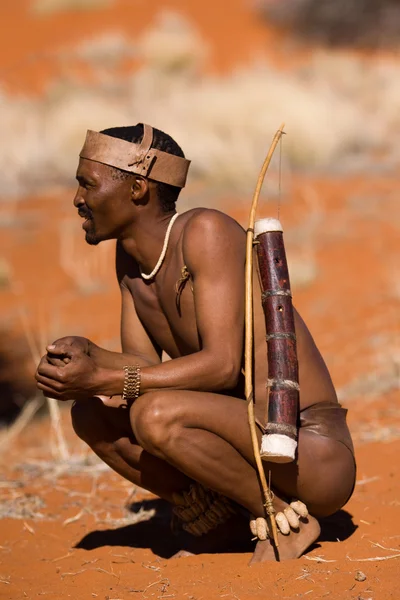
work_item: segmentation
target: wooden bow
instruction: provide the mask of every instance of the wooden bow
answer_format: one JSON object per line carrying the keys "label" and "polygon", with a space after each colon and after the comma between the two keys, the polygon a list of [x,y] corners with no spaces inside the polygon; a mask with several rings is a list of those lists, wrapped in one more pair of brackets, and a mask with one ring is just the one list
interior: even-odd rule
{"label": "wooden bow", "polygon": [[247,232],[246,247],[245,290],[245,392],[248,410],[248,417],[255,460],[264,501],[264,505],[269,521],[275,547],[278,547],[277,529],[273,504],[273,494],[268,486],[260,454],[258,442],[254,411],[253,378],[253,249],[255,216],[259,197],[263,182],[274,152],[283,134],[284,122],[275,134],[266,158],[261,169],[252,201]]}

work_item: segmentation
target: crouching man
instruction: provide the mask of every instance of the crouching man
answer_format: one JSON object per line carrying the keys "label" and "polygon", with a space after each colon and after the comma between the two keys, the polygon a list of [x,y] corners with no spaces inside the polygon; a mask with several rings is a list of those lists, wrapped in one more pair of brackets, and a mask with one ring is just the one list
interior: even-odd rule
{"label": "crouching man", "polygon": [[[65,337],[53,343],[37,368],[37,385],[46,395],[61,400],[74,399],[72,418],[75,431],[103,461],[127,480],[152,492],[171,503],[177,524],[198,539],[198,551],[211,551],[225,539],[228,546],[232,537],[250,539],[250,531],[243,529],[244,515],[264,516],[263,501],[257,477],[247,417],[242,367],[243,363],[245,232],[232,218],[215,210],[197,208],[178,215],[175,204],[185,181],[189,163],[172,137],[141,123],[133,127],[113,128],[100,133],[88,132],[77,170],[78,189],[73,203],[82,219],[87,243],[95,245],[105,240],[116,239],[116,271],[121,293],[121,353],[110,352],[81,337]],[[264,463],[265,470],[272,473],[275,511],[286,512],[293,527],[288,535],[279,534],[279,559],[297,558],[320,536],[318,518],[337,512],[349,499],[355,484],[355,464],[352,442],[346,423],[346,410],[340,407],[327,368],[303,320],[295,310],[295,323],[301,392],[297,459],[289,464]],[[254,278],[254,390],[257,421],[263,422],[266,411],[267,351],[259,282]],[[276,558],[269,539],[257,543],[252,562]],[[300,520],[289,506],[293,498],[307,504],[309,518]],[[172,360],[161,362],[163,350]]]}

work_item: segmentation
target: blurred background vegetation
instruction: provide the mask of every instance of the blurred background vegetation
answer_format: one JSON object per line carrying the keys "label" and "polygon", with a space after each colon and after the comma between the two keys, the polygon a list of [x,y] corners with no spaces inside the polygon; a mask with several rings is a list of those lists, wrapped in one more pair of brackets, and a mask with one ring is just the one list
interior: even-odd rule
{"label": "blurred background vegetation", "polygon": [[[354,295],[361,289],[355,273],[334,269],[324,278],[321,267],[333,244],[345,248],[349,239],[355,240],[357,253],[370,242],[375,257],[382,257],[382,233],[394,225],[397,202],[390,188],[400,160],[400,110],[399,45],[400,2],[384,0],[257,0],[253,3],[237,0],[230,5],[192,0],[133,4],[125,0],[16,0],[15,6],[2,7],[3,44],[7,51],[0,62],[0,130],[2,134],[0,193],[0,304],[3,316],[3,341],[0,345],[0,422],[9,423],[32,394],[32,363],[27,342],[27,319],[32,335],[49,341],[66,332],[97,336],[96,341],[118,348],[118,302],[112,274],[113,244],[106,244],[94,251],[86,247],[70,208],[78,155],[86,130],[147,122],[173,135],[192,162],[189,182],[181,203],[181,210],[200,205],[221,207],[245,224],[246,207],[270,139],[282,120],[288,124],[282,154],[277,153],[269,176],[268,193],[276,205],[278,195],[285,209],[286,237],[293,280],[302,310],[313,318],[318,340],[345,398],[369,389],[392,388],[398,380],[399,348],[392,334],[399,325],[393,306],[400,296],[397,277],[391,282],[395,261],[391,252],[378,288],[364,293],[365,311],[354,309],[359,299],[339,308],[335,287]],[[324,189],[335,190],[334,184],[319,185],[323,178],[352,181],[345,193],[342,188],[324,195]],[[355,179],[367,176],[386,180],[376,188],[353,186]],[[377,310],[384,299],[390,298],[384,325]],[[29,314],[21,327],[21,307]],[[379,355],[379,370],[371,376],[371,365],[376,366]],[[38,305],[46,317],[38,319]],[[19,26],[10,34],[11,22]]]}

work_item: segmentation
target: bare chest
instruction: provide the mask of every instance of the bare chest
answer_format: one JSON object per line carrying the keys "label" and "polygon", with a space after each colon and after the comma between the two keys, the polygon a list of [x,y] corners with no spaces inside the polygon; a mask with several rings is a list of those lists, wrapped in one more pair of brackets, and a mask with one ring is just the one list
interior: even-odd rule
{"label": "bare chest", "polygon": [[158,346],[172,358],[189,354],[198,351],[200,347],[199,336],[197,327],[193,289],[193,282],[187,271],[185,271],[181,252],[177,249],[167,257],[166,263],[161,269],[153,281],[147,282],[141,278],[135,278],[128,283],[137,314],[148,333]]}

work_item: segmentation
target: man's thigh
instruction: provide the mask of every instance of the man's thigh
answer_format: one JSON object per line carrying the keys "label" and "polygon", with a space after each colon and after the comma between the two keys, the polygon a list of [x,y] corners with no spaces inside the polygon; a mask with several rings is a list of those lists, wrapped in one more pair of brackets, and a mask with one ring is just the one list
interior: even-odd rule
{"label": "man's thigh", "polygon": [[[161,390],[145,394],[136,400],[131,410],[131,419],[133,430],[137,432],[137,439],[142,439],[141,426],[153,431],[159,430],[161,439],[167,445],[174,436],[174,430],[178,432],[182,428],[197,430],[204,430],[217,436],[229,444],[255,469],[255,462],[249,427],[246,402],[240,399],[219,394],[177,390],[173,391]],[[267,475],[271,472],[272,486],[283,496],[300,498],[314,506],[325,504],[328,496],[341,495],[343,469],[347,469],[348,458],[340,455],[339,442],[311,434],[301,428],[299,432],[297,459],[290,463],[282,464],[263,461],[264,468]],[[211,445],[202,446],[203,454],[211,450]],[[261,442],[261,431],[257,430],[259,445]],[[231,468],[236,468],[233,459]]]}
{"label": "man's thigh", "polygon": [[[179,390],[173,391],[161,390],[145,394],[135,401],[131,409],[131,423],[139,441],[148,435],[158,437],[156,431],[160,431],[159,445],[165,447],[181,428],[192,429],[195,436],[195,430],[202,430],[213,434],[227,443],[255,469],[255,463],[248,419],[246,401],[237,398],[214,393],[187,391]],[[296,495],[299,470],[297,463],[285,464],[264,463],[266,471],[272,470],[273,485],[287,495]],[[259,444],[261,444],[261,432],[258,430]],[[207,446],[203,450],[207,454]],[[236,468],[234,463],[231,468]]]}

